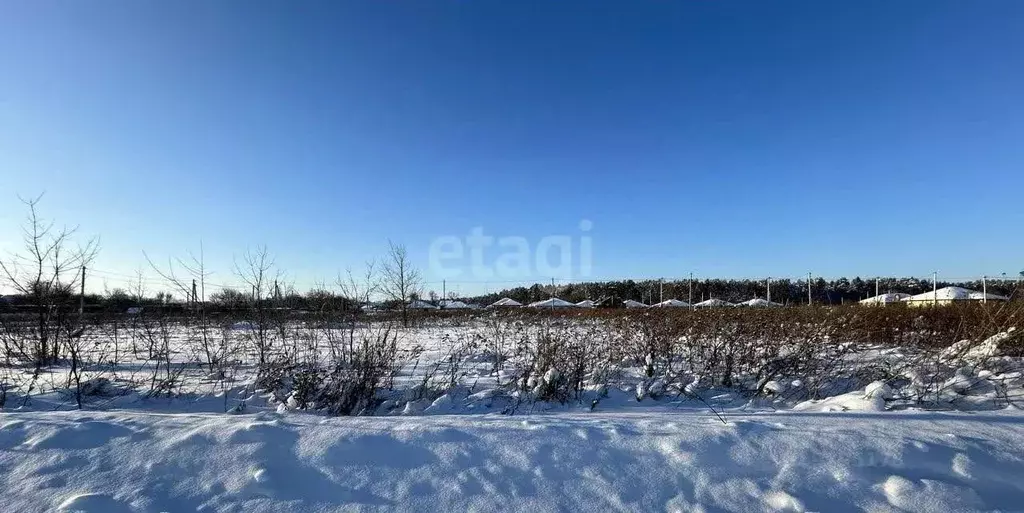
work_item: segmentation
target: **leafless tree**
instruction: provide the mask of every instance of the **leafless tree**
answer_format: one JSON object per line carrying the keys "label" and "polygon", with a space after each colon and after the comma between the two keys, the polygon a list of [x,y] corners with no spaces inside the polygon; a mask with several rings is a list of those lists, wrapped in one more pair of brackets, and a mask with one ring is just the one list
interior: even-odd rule
{"label": "leafless tree", "polygon": [[383,263],[380,286],[382,294],[389,300],[399,302],[401,310],[403,327],[408,327],[407,302],[421,291],[422,282],[420,274],[411,261],[404,245],[396,244],[389,240],[389,251]]}
{"label": "leafless tree", "polygon": [[[39,366],[47,365],[60,357],[61,330],[73,335],[76,331],[67,329],[73,308],[75,291],[82,285],[82,269],[90,264],[98,251],[98,239],[88,239],[83,246],[72,241],[78,228],[56,227],[54,223],[41,218],[36,208],[42,196],[28,200],[22,199],[29,212],[22,229],[22,252],[11,256],[7,261],[0,260],[0,272],[10,288],[31,300],[33,306],[34,332],[31,338],[31,347],[23,348],[18,356],[32,360]],[[82,321],[80,314],[76,321]]]}
{"label": "leafless tree", "polygon": [[[224,355],[220,354],[225,347],[217,348],[213,347],[213,339],[210,334],[206,306],[206,291],[207,279],[211,273],[206,269],[204,247],[200,241],[199,255],[188,251],[188,260],[177,258],[173,260],[169,259],[166,268],[161,268],[156,265],[146,256],[151,268],[166,282],[184,297],[188,299],[190,313],[198,317],[199,325],[198,334],[206,361],[212,373],[216,371],[215,367],[219,365]],[[165,292],[159,292],[157,299],[169,299],[170,295]],[[139,275],[139,283],[142,284],[141,269]],[[183,273],[179,275],[177,268],[183,269]]]}
{"label": "leafless tree", "polygon": [[[346,304],[350,302],[355,304],[357,309],[369,303],[372,297],[380,288],[381,282],[377,272],[375,262],[368,261],[361,276],[356,276],[351,269],[346,269],[346,276],[338,276],[337,283],[345,300]],[[358,310],[347,316],[348,324],[348,350],[345,359],[347,362],[355,352],[355,337],[356,319],[360,313]]]}
{"label": "leafless tree", "polygon": [[268,300],[277,293],[277,284],[281,276],[275,269],[275,262],[265,246],[253,250],[249,249],[244,253],[241,261],[235,261],[235,273],[251,290],[251,296],[250,300],[252,320],[255,324],[252,328],[253,342],[257,353],[259,369],[263,369],[268,364],[272,347],[271,318],[272,310]]}
{"label": "leafless tree", "polygon": [[381,288],[381,282],[376,267],[376,263],[372,261],[367,261],[364,272],[360,275],[355,275],[351,269],[347,269],[345,276],[339,275],[336,282],[341,291],[342,296],[360,307],[370,302],[372,296]]}

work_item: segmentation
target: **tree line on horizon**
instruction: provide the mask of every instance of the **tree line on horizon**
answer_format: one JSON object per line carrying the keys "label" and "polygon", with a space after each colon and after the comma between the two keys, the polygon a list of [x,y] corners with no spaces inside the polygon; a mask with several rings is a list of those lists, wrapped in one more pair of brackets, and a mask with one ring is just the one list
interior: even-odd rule
{"label": "tree line on horizon", "polygon": [[[573,302],[608,299],[618,304],[626,299],[651,304],[670,299],[690,301],[696,302],[712,298],[716,298],[735,303],[755,298],[768,298],[769,280],[735,279],[696,279],[667,281],[653,280],[622,280],[551,285],[535,284],[529,287],[521,286],[473,297],[466,300],[486,305],[507,297],[525,304],[554,297]],[[834,305],[859,301],[876,295],[876,280],[870,279],[841,277],[829,280],[822,278],[812,279],[810,289],[811,300],[816,304]],[[808,304],[808,280],[772,279],[770,283],[770,300],[784,304]],[[1020,283],[1019,279],[995,279],[954,282],[938,280],[937,287],[956,286],[979,291],[985,288],[990,293],[1012,297]],[[899,293],[918,294],[933,290],[932,280],[911,277],[879,279],[877,286],[878,294]]]}
{"label": "tree line on horizon", "polygon": [[[663,281],[656,280],[617,280],[613,281],[572,283],[555,286],[538,283],[528,287],[520,286],[482,295],[459,298],[467,302],[486,306],[506,296],[525,304],[554,297],[573,302],[608,299],[616,306],[626,299],[651,304],[670,299],[690,301],[691,282],[684,280]],[[754,298],[768,298],[768,284],[766,280],[739,279],[694,279],[692,283],[692,302],[716,298],[736,303]],[[810,293],[814,304],[833,305],[855,302],[876,295],[875,279],[841,278],[828,280],[821,278],[812,280]],[[342,310],[357,310],[360,300],[319,288],[300,293],[290,287],[278,296],[269,296],[264,300],[281,308],[300,310],[320,310],[326,307]],[[119,310],[133,307],[166,305],[175,302],[170,293],[160,292],[151,297],[138,295],[116,287],[103,294],[87,293],[81,302],[87,309],[108,308]],[[771,279],[771,301],[793,305],[808,304],[807,280]],[[1021,280],[1000,278],[983,281],[938,281],[936,287],[957,286],[973,290],[986,289],[990,293],[1014,297]],[[934,284],[928,279],[909,277],[879,279],[878,293],[896,292],[918,294],[931,291]],[[226,288],[210,294],[206,303],[232,309],[244,308],[252,299],[250,295],[236,289]],[[29,295],[13,294],[5,296],[3,303],[12,306],[32,303]],[[68,302],[75,302],[79,295],[70,287],[62,287],[58,294],[65,295]],[[428,294],[410,293],[410,299],[432,299]],[[456,299],[455,294],[449,294],[449,299]]]}
{"label": "tree line on horizon", "polygon": [[[422,276],[411,261],[403,245],[389,242],[388,251],[379,263],[368,262],[364,273],[340,275],[333,285],[322,283],[303,293],[282,282],[283,274],[265,248],[248,251],[236,265],[236,273],[245,286],[238,288],[223,287],[210,293],[197,294],[196,282],[205,279],[205,266],[201,259],[175,260],[187,276],[175,276],[172,268],[152,267],[175,290],[146,295],[140,275],[137,285],[109,290],[102,294],[84,293],[85,270],[99,250],[96,238],[72,244],[76,229],[60,228],[38,216],[36,199],[23,200],[29,212],[23,231],[23,251],[0,261],[0,282],[14,293],[0,296],[0,309],[13,307],[34,308],[43,322],[59,310],[107,308],[115,310],[140,306],[210,304],[229,309],[247,308],[255,305],[296,310],[354,310],[376,298],[404,311],[409,300],[426,299],[438,304],[436,291],[424,292]],[[933,290],[932,279],[914,277],[870,279],[844,277],[830,280],[820,277],[810,282],[783,278],[767,280],[741,279],[615,280],[546,285],[538,283],[470,297],[446,296],[485,306],[507,296],[524,304],[555,297],[574,303],[589,299],[616,306],[627,300],[650,304],[669,299],[697,302],[712,298],[738,302],[760,297],[784,304],[839,304],[854,302],[882,293],[895,292],[917,294]],[[956,282],[939,281],[937,287],[958,286],[1016,298],[1024,273],[1018,276]]]}

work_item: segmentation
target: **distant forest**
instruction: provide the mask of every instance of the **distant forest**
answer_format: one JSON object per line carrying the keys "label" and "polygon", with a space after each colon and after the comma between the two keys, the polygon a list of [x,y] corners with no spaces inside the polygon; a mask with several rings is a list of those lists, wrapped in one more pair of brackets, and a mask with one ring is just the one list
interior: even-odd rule
{"label": "distant forest", "polygon": [[[524,303],[542,300],[554,296],[574,303],[587,299],[596,301],[609,298],[620,302],[628,299],[650,304],[659,302],[661,298],[688,301],[690,297],[690,283],[686,280],[671,281],[645,280],[641,281],[625,280],[555,285],[535,284],[529,287],[517,287],[471,298],[470,301],[486,305],[505,297]],[[694,279],[692,283],[692,299],[695,303],[712,297],[734,302],[739,302],[755,298],[768,298],[768,284],[766,280]],[[876,295],[876,279],[844,278],[830,280],[819,278],[811,282],[811,296],[817,304],[838,304],[857,301]],[[808,300],[807,280],[773,279],[770,284],[772,301],[787,304],[806,304]],[[933,286],[930,279],[910,278],[886,278],[878,281],[878,293],[898,292],[916,294],[931,291]],[[1012,296],[1020,283],[1019,279],[989,279],[986,286],[989,293]],[[957,286],[980,291],[983,287],[982,280],[963,282],[938,281],[938,287]]]}
{"label": "distant forest", "polygon": [[[609,306],[619,306],[624,300],[633,300],[648,304],[670,299],[690,301],[690,283],[684,279],[671,281],[645,280],[630,280],[578,283],[557,285],[537,284],[528,287],[522,286],[483,295],[458,298],[469,303],[488,305],[504,297],[508,297],[525,304],[554,297],[573,302],[585,300],[606,301]],[[755,298],[768,298],[768,288],[765,280],[735,279],[694,279],[692,283],[692,302],[716,298],[736,303]],[[833,305],[855,302],[876,295],[875,278],[865,279],[855,277],[830,280],[819,278],[811,282],[811,293],[814,303]],[[263,300],[277,307],[298,310],[320,310],[331,308],[343,310],[358,310],[360,302],[338,293],[319,289],[303,292],[288,290],[266,296]],[[149,297],[129,293],[123,289],[114,289],[104,294],[86,294],[80,301],[86,310],[110,309],[122,311],[135,306],[182,305],[186,302],[165,292]],[[807,280],[772,279],[770,297],[772,301],[791,305],[808,304]],[[932,291],[932,280],[917,278],[886,278],[878,281],[878,293],[898,292],[916,294]],[[251,302],[251,296],[230,287],[209,294],[207,303],[223,309],[245,309]],[[987,292],[1018,299],[1024,296],[1024,276],[1012,279],[987,279]],[[76,290],[61,285],[51,292],[50,300],[77,308],[80,300]],[[33,298],[20,295],[0,296],[0,312],[9,308],[22,309],[31,307]],[[982,280],[961,282],[939,281],[937,287],[956,286],[979,291],[983,289]],[[427,299],[436,303],[437,294],[412,292],[409,297]]]}

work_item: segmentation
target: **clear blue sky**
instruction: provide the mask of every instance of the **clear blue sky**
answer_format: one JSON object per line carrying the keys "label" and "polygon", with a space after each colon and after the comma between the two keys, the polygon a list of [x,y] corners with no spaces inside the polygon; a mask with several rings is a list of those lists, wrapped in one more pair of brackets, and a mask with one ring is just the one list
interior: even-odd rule
{"label": "clear blue sky", "polygon": [[[547,234],[579,235],[579,221],[591,220],[594,277],[755,276],[925,275],[936,269],[949,278],[1024,270],[1024,1],[717,2],[461,1],[276,2],[190,1],[5,2],[0,11],[0,247],[10,249],[24,211],[16,198],[45,192],[43,213],[103,239],[98,270],[127,274],[146,266],[142,251],[162,260],[204,246],[216,282],[231,283],[231,259],[247,247],[265,243],[300,287],[384,252],[388,238],[405,244],[424,269],[431,240],[481,227],[491,236],[523,236],[533,244]],[[463,292],[496,286],[462,284]]]}

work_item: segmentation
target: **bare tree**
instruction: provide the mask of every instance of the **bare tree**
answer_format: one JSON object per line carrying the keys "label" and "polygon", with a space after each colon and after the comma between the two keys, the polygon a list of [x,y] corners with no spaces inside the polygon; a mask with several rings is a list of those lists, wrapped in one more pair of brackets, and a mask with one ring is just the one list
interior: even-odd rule
{"label": "bare tree", "polygon": [[389,240],[389,251],[383,263],[380,287],[382,292],[387,299],[399,302],[401,308],[403,327],[408,327],[407,306],[408,299],[419,294],[422,282],[419,272],[410,261],[405,245],[397,245]]}
{"label": "bare tree", "polygon": [[254,322],[253,331],[253,340],[258,358],[258,364],[261,371],[268,364],[272,346],[270,327],[270,316],[273,311],[270,307],[270,298],[278,292],[278,281],[281,277],[279,272],[275,272],[275,262],[265,246],[252,250],[247,250],[243,255],[241,262],[235,261],[236,275],[251,288],[250,304]]}
{"label": "bare tree", "polygon": [[[203,351],[212,373],[223,356],[212,345],[212,339],[209,332],[206,305],[206,290],[207,278],[212,274],[206,269],[204,245],[200,240],[199,256],[189,251],[189,260],[184,260],[180,258],[169,259],[166,268],[160,268],[143,252],[152,269],[178,293],[187,299],[190,314],[198,316],[199,326],[198,335],[201,340]],[[171,295],[167,292],[159,292],[155,298],[161,302],[169,302]],[[181,275],[178,274],[175,264],[185,272]],[[141,269],[139,275],[141,284]]]}
{"label": "bare tree", "polygon": [[[50,364],[60,356],[60,336],[62,326],[68,328],[67,322],[71,317],[69,312],[73,309],[75,292],[82,284],[83,271],[92,261],[98,251],[98,240],[90,239],[83,245],[72,244],[77,228],[62,227],[58,229],[53,222],[42,219],[37,210],[40,197],[28,200],[19,198],[30,210],[22,229],[23,253],[11,255],[9,261],[0,260],[0,270],[2,277],[15,292],[29,298],[33,306],[34,331],[30,348],[21,348],[19,357],[31,359],[39,366]],[[70,334],[75,331],[66,329]]]}
{"label": "bare tree", "polygon": [[[344,277],[339,275],[337,282],[346,303],[354,303],[357,309],[368,304],[372,296],[380,289],[380,279],[377,272],[375,262],[367,261],[364,272],[361,276],[354,275],[351,269],[347,269]],[[356,318],[360,312],[358,310],[348,316],[349,327],[348,332],[348,347],[346,360],[355,354],[355,338]]]}
{"label": "bare tree", "polygon": [[360,306],[363,306],[369,303],[372,297],[380,288],[381,284],[376,267],[376,263],[372,261],[368,261],[365,266],[364,274],[357,276],[353,273],[351,269],[347,269],[344,276],[339,275],[336,282],[341,291],[342,296],[348,300]]}

